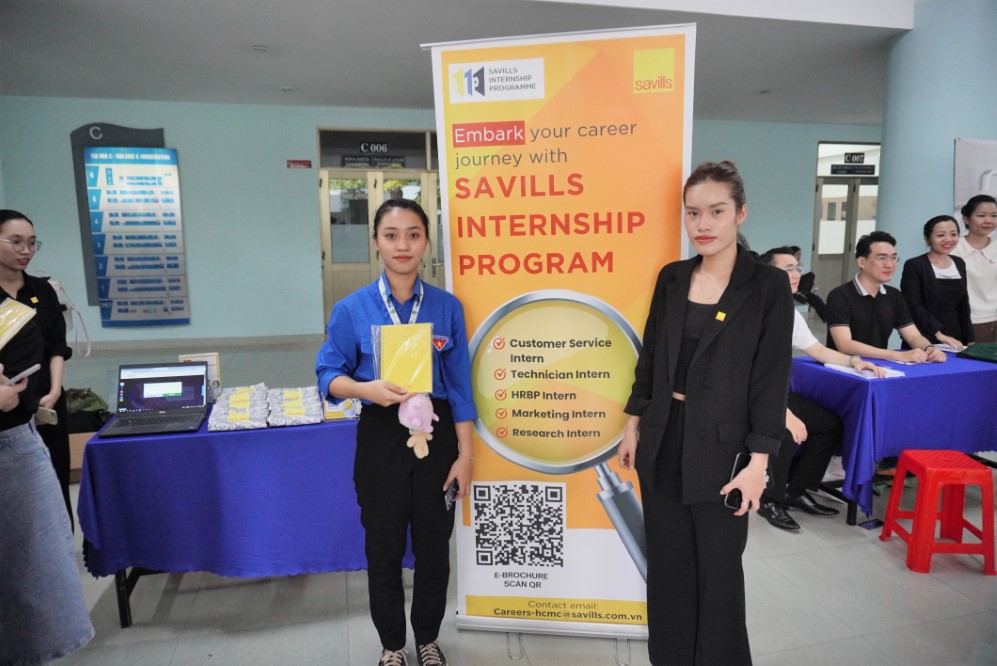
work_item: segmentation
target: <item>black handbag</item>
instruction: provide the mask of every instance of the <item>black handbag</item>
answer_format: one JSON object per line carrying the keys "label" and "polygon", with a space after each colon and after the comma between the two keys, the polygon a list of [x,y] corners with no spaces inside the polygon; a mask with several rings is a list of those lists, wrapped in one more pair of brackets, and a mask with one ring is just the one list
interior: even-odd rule
{"label": "black handbag", "polygon": [[79,433],[94,432],[98,430],[113,416],[108,410],[108,405],[105,400],[90,388],[70,388],[65,390],[68,416],[68,428],[70,433]]}

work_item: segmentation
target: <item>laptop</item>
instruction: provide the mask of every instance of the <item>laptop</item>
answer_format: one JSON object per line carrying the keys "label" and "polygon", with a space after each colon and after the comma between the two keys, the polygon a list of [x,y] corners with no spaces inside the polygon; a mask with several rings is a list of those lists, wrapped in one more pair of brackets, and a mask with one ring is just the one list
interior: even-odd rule
{"label": "laptop", "polygon": [[165,434],[197,431],[205,417],[207,409],[207,362],[202,362],[171,363],[123,365],[119,367],[117,398],[117,414],[99,434],[100,437],[121,437],[148,434]]}

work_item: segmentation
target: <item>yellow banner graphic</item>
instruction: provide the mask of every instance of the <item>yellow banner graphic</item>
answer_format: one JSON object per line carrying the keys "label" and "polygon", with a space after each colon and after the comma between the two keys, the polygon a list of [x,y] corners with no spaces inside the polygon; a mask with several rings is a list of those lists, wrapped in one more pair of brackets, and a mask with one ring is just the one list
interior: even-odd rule
{"label": "yellow banner graphic", "polygon": [[[637,475],[619,469],[614,458],[626,422],[625,408],[657,273],[664,264],[682,257],[681,186],[689,169],[695,28],[685,25],[445,44],[432,46],[447,286],[463,303],[468,328],[476,408],[473,481],[470,496],[461,502],[458,523],[458,626],[502,629],[496,609],[520,612],[519,621],[556,619],[539,612],[561,613],[560,621],[583,622],[591,635],[633,636],[644,620],[646,558]],[[503,585],[509,578],[535,581],[530,590],[537,598],[502,597],[524,589]],[[562,608],[531,606],[543,599]],[[559,631],[550,621],[538,630]]]}
{"label": "yellow banner graphic", "polygon": [[545,599],[528,597],[468,595],[466,600],[468,613],[475,615],[508,619],[524,619],[548,621],[612,623],[621,624],[646,624],[647,602],[637,602],[596,599]]}

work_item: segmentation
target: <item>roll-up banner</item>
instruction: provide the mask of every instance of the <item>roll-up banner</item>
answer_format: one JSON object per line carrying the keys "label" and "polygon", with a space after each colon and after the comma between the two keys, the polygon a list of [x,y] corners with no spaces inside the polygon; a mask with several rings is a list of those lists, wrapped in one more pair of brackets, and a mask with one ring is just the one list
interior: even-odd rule
{"label": "roll-up banner", "polygon": [[471,344],[474,391],[480,418],[475,424],[474,475],[470,497],[459,504],[457,522],[458,628],[646,638],[645,547],[637,475],[617,469],[615,455],[627,419],[623,412],[657,273],[663,264],[681,257],[681,186],[690,162],[695,26],[682,25],[429,45],[432,50],[448,288],[463,301]]}

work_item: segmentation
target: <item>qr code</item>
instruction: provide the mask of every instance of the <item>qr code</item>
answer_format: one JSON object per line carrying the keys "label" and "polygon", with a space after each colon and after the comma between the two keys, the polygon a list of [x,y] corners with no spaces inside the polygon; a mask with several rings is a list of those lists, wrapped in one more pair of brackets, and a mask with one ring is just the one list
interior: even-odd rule
{"label": "qr code", "polygon": [[565,512],[565,485],[561,484],[525,483],[473,483],[473,512],[475,536],[476,560],[479,565],[521,565],[555,567],[563,567]]}

